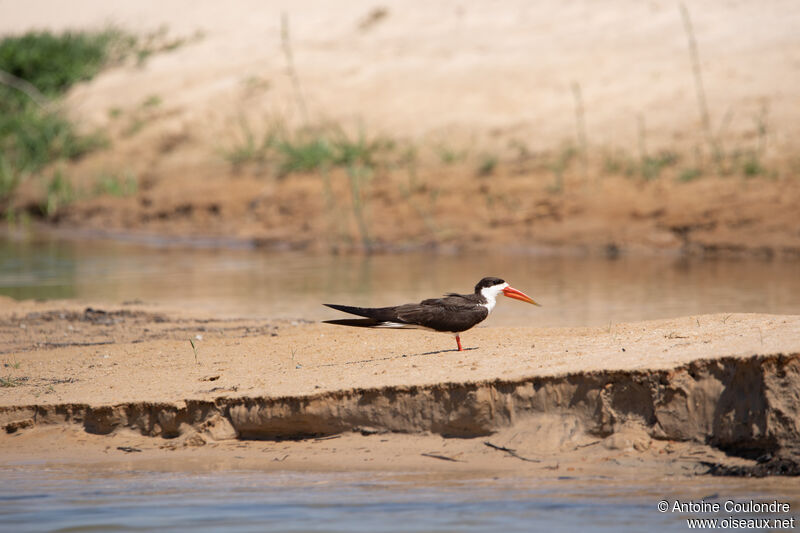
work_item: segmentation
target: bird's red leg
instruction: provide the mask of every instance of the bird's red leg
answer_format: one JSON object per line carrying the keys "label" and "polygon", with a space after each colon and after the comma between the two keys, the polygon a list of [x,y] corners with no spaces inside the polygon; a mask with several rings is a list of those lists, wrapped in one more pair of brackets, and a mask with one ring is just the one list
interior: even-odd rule
{"label": "bird's red leg", "polygon": [[460,340],[460,336],[458,335],[455,336],[457,343],[458,347],[458,351],[462,351],[462,346]]}

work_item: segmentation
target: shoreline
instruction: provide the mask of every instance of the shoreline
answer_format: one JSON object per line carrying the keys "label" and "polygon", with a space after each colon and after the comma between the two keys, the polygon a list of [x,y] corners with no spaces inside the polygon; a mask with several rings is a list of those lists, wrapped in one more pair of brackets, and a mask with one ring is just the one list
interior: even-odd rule
{"label": "shoreline", "polygon": [[212,234],[156,232],[131,230],[100,229],[89,226],[66,226],[43,221],[35,221],[32,225],[21,229],[17,226],[0,228],[0,236],[9,241],[40,240],[56,240],[72,242],[90,241],[174,249],[215,249],[248,250],[272,252],[311,253],[323,255],[340,254],[389,255],[411,253],[447,255],[495,252],[513,256],[544,257],[582,257],[616,259],[626,257],[696,259],[742,259],[794,261],[800,260],[800,249],[782,246],[761,246],[753,247],[729,246],[719,243],[665,248],[638,243],[621,246],[611,243],[596,245],[589,245],[566,242],[558,244],[533,243],[501,244],[481,243],[480,246],[466,242],[459,244],[432,241],[424,243],[378,243],[369,249],[357,244],[350,247],[325,248],[321,243],[297,242],[290,240],[266,240],[256,237],[221,236]]}

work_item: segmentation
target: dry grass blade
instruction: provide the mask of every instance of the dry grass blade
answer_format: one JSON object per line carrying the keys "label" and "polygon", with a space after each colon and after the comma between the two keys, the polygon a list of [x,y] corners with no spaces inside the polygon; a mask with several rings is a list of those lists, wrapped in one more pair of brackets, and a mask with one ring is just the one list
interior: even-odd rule
{"label": "dry grass blade", "polygon": [[25,94],[40,107],[44,107],[47,103],[46,97],[32,84],[25,80],[5,71],[0,70],[0,84],[2,84],[17,90]]}
{"label": "dry grass blade", "polygon": [[305,99],[302,90],[298,74],[295,67],[290,37],[289,20],[288,14],[284,12],[281,15],[281,37],[282,47],[287,63],[288,72],[292,82],[297,100],[297,104],[302,114],[305,126],[309,124],[309,114]]}
{"label": "dry grass blade", "polygon": [[712,130],[710,116],[708,109],[707,100],[702,75],[698,47],[689,12],[685,5],[681,2],[680,7],[681,13],[688,40],[694,78],[697,95],[699,109],[704,130],[708,143],[713,155],[718,158],[720,154]]}
{"label": "dry grass blade", "polygon": [[511,456],[521,460],[529,462],[540,463],[541,461],[537,459],[532,459],[521,456],[517,454],[515,450],[505,447],[496,445],[486,440],[484,443],[486,446],[496,450],[505,452]]}
{"label": "dry grass blade", "polygon": [[446,461],[455,462],[463,462],[461,460],[446,456],[437,454],[427,453],[420,453],[421,456],[433,458]]}

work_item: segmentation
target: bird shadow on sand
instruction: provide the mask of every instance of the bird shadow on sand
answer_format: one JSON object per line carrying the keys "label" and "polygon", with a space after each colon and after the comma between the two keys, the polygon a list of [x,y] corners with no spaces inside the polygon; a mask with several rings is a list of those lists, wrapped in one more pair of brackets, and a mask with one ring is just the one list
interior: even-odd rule
{"label": "bird shadow on sand", "polygon": [[[404,354],[393,356],[378,358],[350,361],[346,361],[339,363],[331,363],[316,365],[306,368],[315,368],[357,364],[366,363],[385,361],[414,357],[435,355],[452,352],[458,352],[458,349],[448,349],[444,350],[441,350],[417,353],[413,354]],[[477,350],[477,347],[471,347],[462,349],[463,352]]]}
{"label": "bird shadow on sand", "polygon": [[[445,349],[447,350],[442,350],[426,352],[414,354],[403,355],[399,357],[410,357],[419,356],[434,355],[451,352],[457,352],[460,350],[454,349]],[[466,351],[477,350],[477,347],[472,347],[468,348],[464,348],[460,351]]]}

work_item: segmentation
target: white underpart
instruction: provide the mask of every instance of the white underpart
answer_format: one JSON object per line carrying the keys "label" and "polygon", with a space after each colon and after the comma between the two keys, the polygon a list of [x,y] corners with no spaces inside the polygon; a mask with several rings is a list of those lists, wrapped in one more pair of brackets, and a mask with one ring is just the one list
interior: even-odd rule
{"label": "white underpart", "polygon": [[484,304],[480,304],[487,308],[489,314],[493,309],[496,303],[496,298],[498,294],[502,293],[504,288],[509,287],[509,283],[504,283],[502,284],[484,288],[480,290],[482,295],[488,302]]}
{"label": "white underpart", "polygon": [[379,328],[406,329],[421,329],[431,331],[437,331],[430,328],[414,324],[401,323],[393,322],[383,322],[374,326],[374,327]]}
{"label": "white underpart", "polygon": [[439,331],[434,329],[419,325],[393,322],[384,322],[372,327],[380,328],[401,329],[416,329],[428,331],[438,333],[445,333],[449,335],[459,335],[451,332]]}

